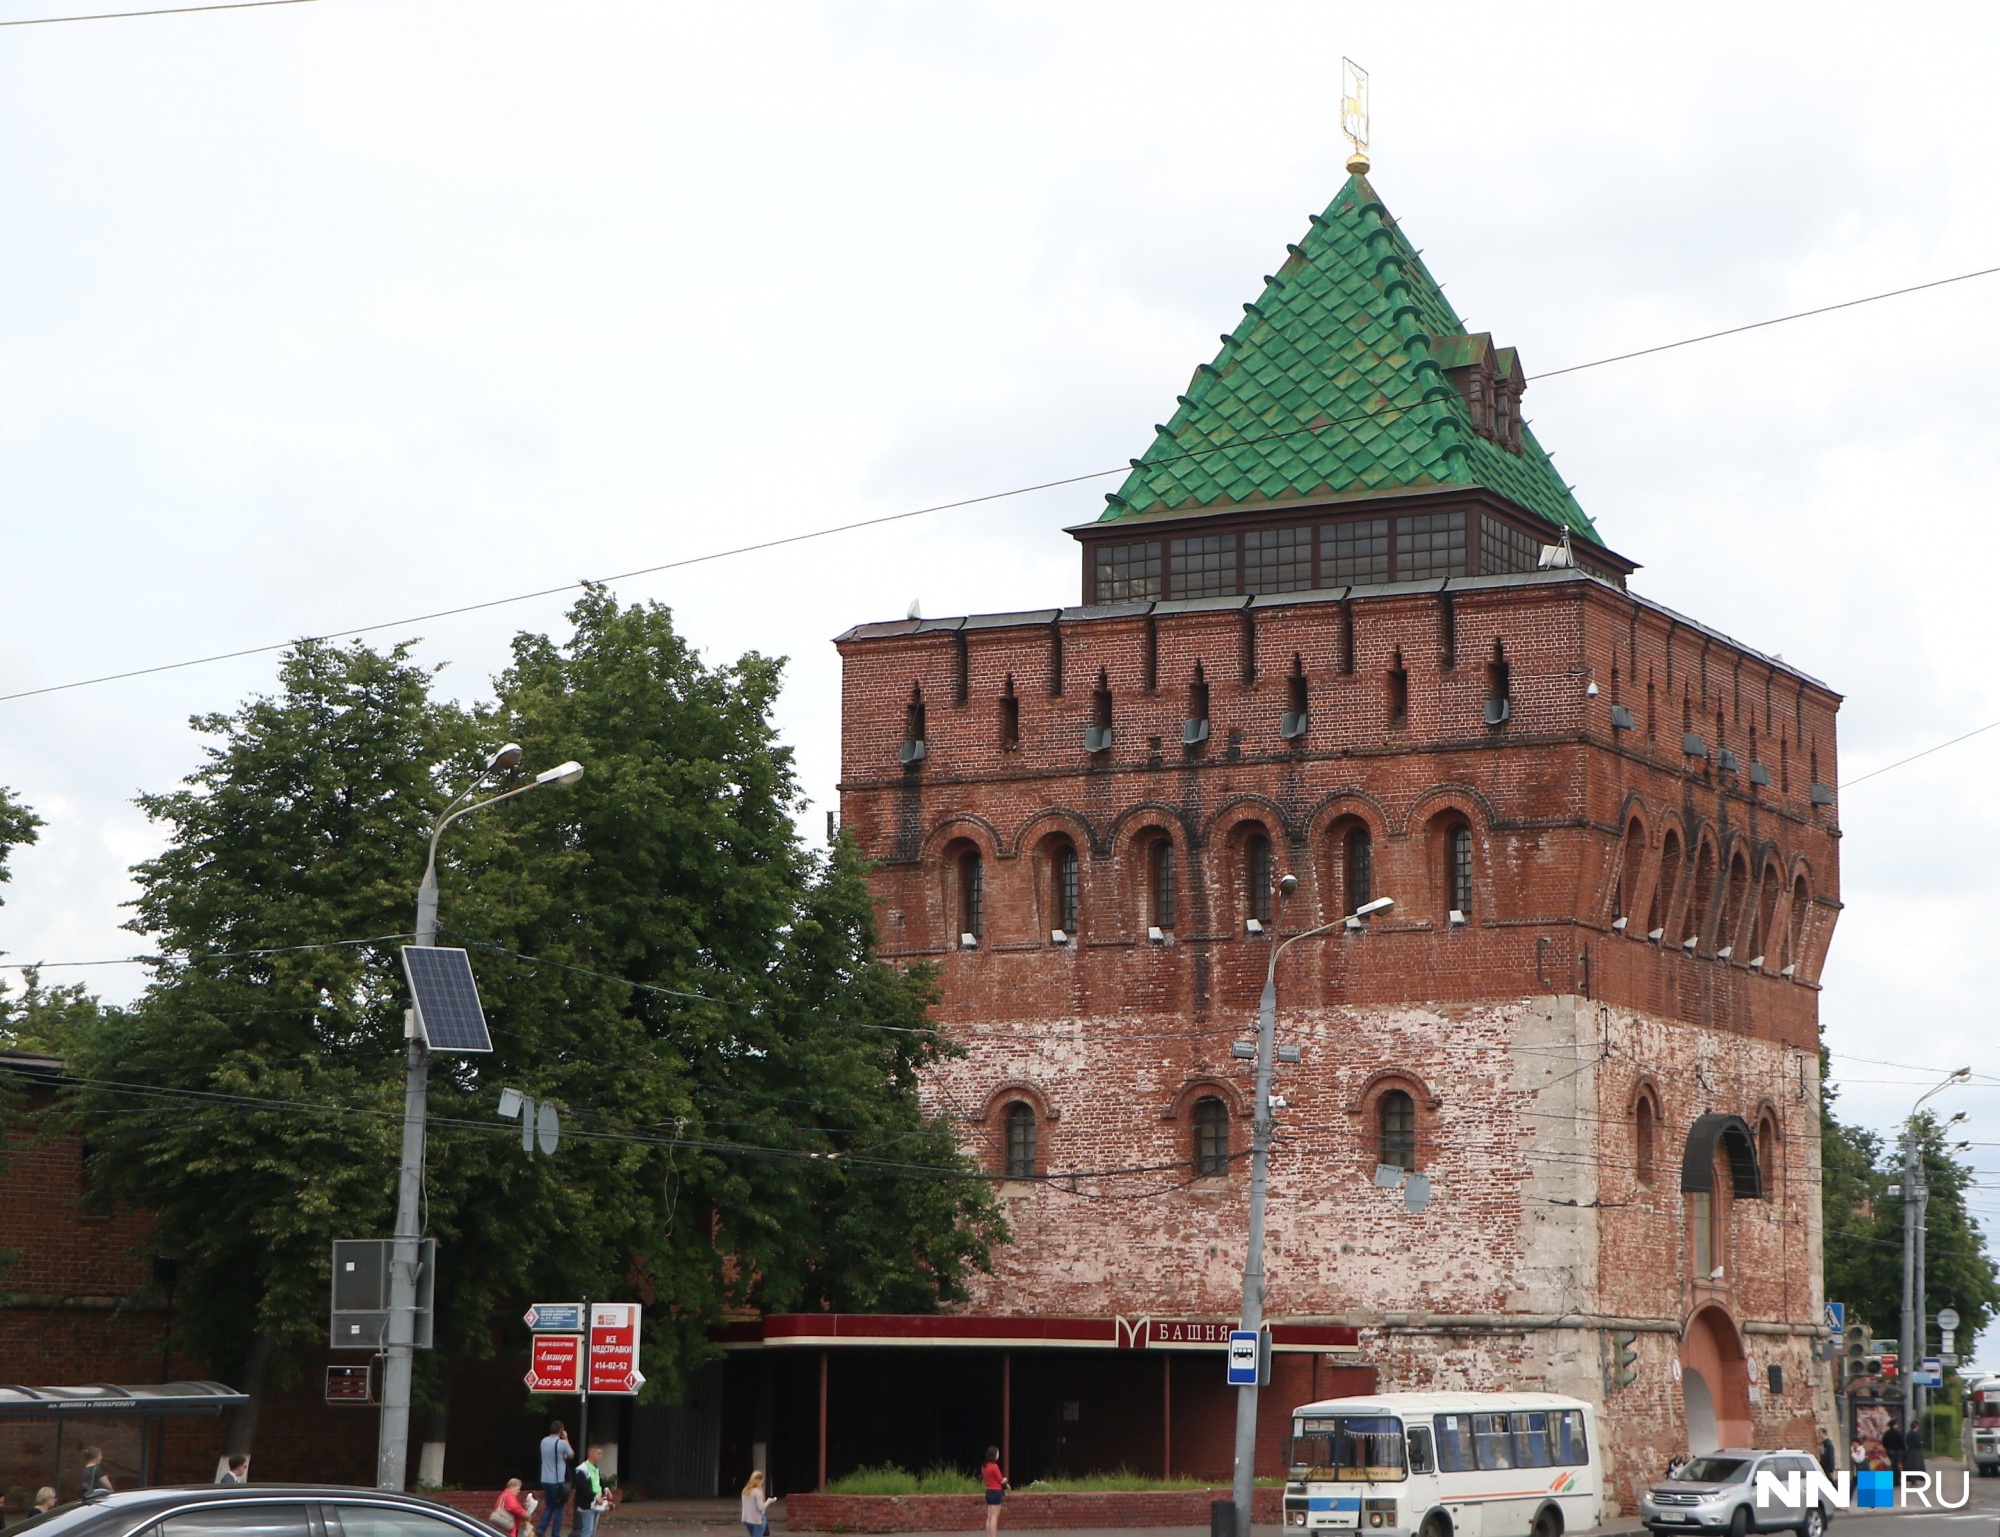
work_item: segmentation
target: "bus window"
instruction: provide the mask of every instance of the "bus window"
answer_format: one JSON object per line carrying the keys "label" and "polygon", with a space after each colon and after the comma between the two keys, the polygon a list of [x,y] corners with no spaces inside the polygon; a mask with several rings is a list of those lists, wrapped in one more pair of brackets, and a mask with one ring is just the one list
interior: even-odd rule
{"label": "bus window", "polygon": [[1475,1468],[1471,1454],[1469,1416],[1451,1415],[1437,1415],[1434,1419],[1438,1468],[1441,1473],[1469,1472]]}
{"label": "bus window", "polygon": [[1548,1431],[1548,1415],[1541,1411],[1522,1411],[1511,1414],[1515,1466],[1523,1468],[1539,1468],[1552,1466],[1550,1439]]}
{"label": "bus window", "polygon": [[1475,1458],[1480,1470],[1505,1470],[1513,1467],[1512,1438],[1508,1414],[1471,1415]]}
{"label": "bus window", "polygon": [[1307,1477],[1372,1482],[1399,1481],[1405,1478],[1403,1426],[1395,1417],[1342,1415],[1336,1417],[1301,1419],[1286,1458],[1288,1466],[1307,1469]]}
{"label": "bus window", "polygon": [[1589,1462],[1583,1412],[1579,1410],[1561,1411],[1554,1416],[1556,1440],[1555,1463],[1560,1466],[1584,1466]]}
{"label": "bus window", "polygon": [[1418,1423],[1409,1426],[1406,1433],[1406,1447],[1409,1472],[1414,1475],[1434,1473],[1435,1467],[1431,1427]]}

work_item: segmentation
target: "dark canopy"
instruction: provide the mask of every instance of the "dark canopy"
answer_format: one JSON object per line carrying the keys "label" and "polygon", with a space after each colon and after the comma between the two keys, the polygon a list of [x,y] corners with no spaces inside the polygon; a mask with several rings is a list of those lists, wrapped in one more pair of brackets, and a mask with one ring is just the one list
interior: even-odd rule
{"label": "dark canopy", "polygon": [[1718,1141],[1724,1145],[1728,1154],[1733,1194],[1741,1198],[1760,1198],[1764,1193],[1754,1137],[1746,1120],[1735,1114],[1709,1113],[1697,1118],[1690,1129],[1683,1161],[1681,1188],[1683,1192],[1712,1192],[1714,1156]]}

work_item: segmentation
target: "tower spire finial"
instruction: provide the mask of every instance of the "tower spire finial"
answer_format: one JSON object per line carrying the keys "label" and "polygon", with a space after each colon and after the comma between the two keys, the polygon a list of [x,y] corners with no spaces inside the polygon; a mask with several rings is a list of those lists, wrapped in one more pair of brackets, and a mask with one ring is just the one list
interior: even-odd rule
{"label": "tower spire finial", "polygon": [[1350,174],[1365,175],[1371,166],[1367,153],[1369,138],[1369,77],[1366,71],[1349,59],[1342,58],[1342,129],[1354,150],[1345,164]]}

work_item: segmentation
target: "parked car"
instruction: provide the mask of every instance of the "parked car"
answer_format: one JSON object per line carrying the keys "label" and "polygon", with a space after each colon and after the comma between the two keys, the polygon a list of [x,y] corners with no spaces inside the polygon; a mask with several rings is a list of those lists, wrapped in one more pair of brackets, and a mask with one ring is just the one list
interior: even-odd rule
{"label": "parked car", "polygon": [[498,1537],[493,1529],[447,1506],[420,1497],[342,1486],[254,1484],[239,1486],[209,1485],[168,1486],[126,1491],[57,1506],[45,1514],[9,1526],[7,1537],[34,1531],[37,1537],[128,1537],[145,1531],[148,1537]]}
{"label": "parked car", "polygon": [[[1656,1534],[1724,1531],[1735,1537],[1754,1531],[1793,1530],[1805,1537],[1821,1537],[1834,1516],[1831,1502],[1823,1493],[1814,1495],[1808,1474],[1820,1472],[1816,1459],[1803,1451],[1790,1450],[1721,1449],[1692,1459],[1670,1478],[1649,1488],[1641,1498],[1641,1519],[1650,1532]],[[1755,1475],[1768,1471],[1799,1491],[1796,1504],[1772,1498],[1760,1504]]]}

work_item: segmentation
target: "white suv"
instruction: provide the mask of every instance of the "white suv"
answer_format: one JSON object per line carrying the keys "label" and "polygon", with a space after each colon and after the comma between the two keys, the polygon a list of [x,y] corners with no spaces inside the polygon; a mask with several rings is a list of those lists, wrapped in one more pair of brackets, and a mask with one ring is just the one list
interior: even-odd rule
{"label": "white suv", "polygon": [[[1820,1471],[1816,1460],[1804,1452],[1788,1450],[1721,1449],[1693,1459],[1668,1480],[1650,1487],[1641,1498],[1641,1520],[1656,1537],[1669,1533],[1722,1532],[1741,1537],[1752,1531],[1793,1530],[1805,1537],[1821,1537],[1832,1517],[1832,1506],[1823,1495],[1814,1498],[1807,1474]],[[1782,1503],[1776,1498],[1759,1499],[1755,1480],[1758,1472],[1770,1472],[1798,1491],[1797,1503]]]}

